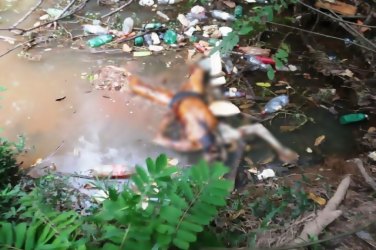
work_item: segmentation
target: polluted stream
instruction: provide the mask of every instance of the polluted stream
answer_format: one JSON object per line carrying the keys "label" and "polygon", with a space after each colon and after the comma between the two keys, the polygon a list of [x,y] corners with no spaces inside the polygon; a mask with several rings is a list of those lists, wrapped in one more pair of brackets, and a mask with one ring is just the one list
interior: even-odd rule
{"label": "polluted stream", "polygon": [[[24,169],[37,163],[30,173],[34,176],[40,175],[45,167],[53,165],[58,172],[86,174],[90,170],[99,169],[106,165],[119,165],[131,166],[142,164],[147,157],[155,157],[161,153],[166,153],[169,157],[179,159],[180,165],[188,165],[197,161],[197,157],[179,153],[155,145],[152,141],[158,130],[159,123],[168,109],[131,94],[127,89],[123,92],[94,89],[88,78],[99,69],[107,65],[114,65],[125,68],[134,74],[141,76],[144,81],[154,85],[177,90],[189,74],[185,61],[187,54],[185,50],[179,52],[169,51],[140,58],[133,58],[120,53],[92,53],[81,45],[63,41],[51,41],[34,47],[31,53],[42,58],[37,62],[18,55],[19,50],[13,51],[0,59],[1,83],[6,89],[1,95],[1,114],[0,118],[3,130],[1,136],[15,141],[19,135],[24,135],[27,152],[19,157]],[[282,133],[279,128],[290,118],[279,117],[265,123],[280,141],[300,154],[300,165],[305,166],[316,165],[324,156],[333,155],[344,156],[354,155],[358,152],[359,124],[345,126],[339,124],[338,118],[326,110],[312,105],[301,110],[312,120],[295,131]],[[27,4],[13,6],[12,11],[6,11],[2,18],[1,27],[7,27],[19,19],[19,13],[25,13],[35,2],[29,0]],[[292,104],[300,99],[295,96],[312,83],[299,73],[287,73],[284,77],[296,88],[297,94],[291,97]],[[270,148],[258,140],[252,147],[250,155],[256,163],[265,160],[271,152]],[[138,17],[144,23],[150,20],[150,14],[134,4],[121,15]],[[327,78],[319,75],[312,82],[328,86]],[[314,147],[315,138],[325,134],[325,141],[318,147]],[[0,46],[2,52],[13,46],[1,41]],[[89,8],[93,13],[99,9],[94,3]],[[31,26],[33,22],[24,22],[24,26]],[[257,82],[257,78],[249,77],[252,81]],[[264,82],[266,77],[261,71]],[[166,13],[172,15],[168,8]],[[313,151],[307,153],[309,147]]]}

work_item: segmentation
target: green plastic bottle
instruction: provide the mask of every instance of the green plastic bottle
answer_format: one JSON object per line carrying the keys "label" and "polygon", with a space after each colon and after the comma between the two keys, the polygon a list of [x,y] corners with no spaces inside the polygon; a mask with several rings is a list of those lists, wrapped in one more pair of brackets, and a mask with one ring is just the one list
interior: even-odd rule
{"label": "green plastic bottle", "polygon": [[143,26],[145,27],[142,28],[146,29],[150,29],[148,30],[153,29],[158,29],[162,27],[162,24],[160,23],[149,23]]}
{"label": "green plastic bottle", "polygon": [[355,114],[350,114],[344,115],[340,117],[340,124],[344,125],[347,124],[362,121],[368,119],[368,116],[366,114],[360,113],[353,113]]}
{"label": "green plastic bottle", "polygon": [[170,29],[165,32],[167,33],[165,33],[163,38],[165,42],[166,43],[172,45],[170,44],[175,44],[177,41],[177,35],[175,31]]}
{"label": "green plastic bottle", "polygon": [[144,44],[144,40],[142,36],[138,37],[137,36],[134,40],[135,47],[136,46],[142,46]]}
{"label": "green plastic bottle", "polygon": [[90,47],[95,48],[93,47],[98,47],[110,42],[113,40],[113,37],[114,36],[106,34],[108,35],[103,35],[95,37],[87,41],[87,43]]}
{"label": "green plastic bottle", "polygon": [[234,10],[234,14],[235,18],[241,18],[243,15],[243,7],[239,5],[237,5]]}

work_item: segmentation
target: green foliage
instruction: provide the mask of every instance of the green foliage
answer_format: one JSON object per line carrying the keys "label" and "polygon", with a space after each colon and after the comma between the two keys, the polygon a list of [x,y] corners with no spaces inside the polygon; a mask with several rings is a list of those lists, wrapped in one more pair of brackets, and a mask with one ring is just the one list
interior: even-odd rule
{"label": "green foliage", "polygon": [[63,212],[54,210],[44,204],[39,193],[38,189],[34,189],[31,193],[23,195],[20,199],[20,205],[19,209],[20,213],[18,223],[4,222],[6,221],[0,222],[0,245],[1,249],[85,249],[85,241],[77,239],[79,233],[79,228],[82,224],[80,217],[76,212],[72,211]]}
{"label": "green foliage", "polygon": [[204,226],[208,225],[218,212],[218,208],[226,205],[226,199],[233,185],[230,181],[222,179],[223,175],[227,172],[227,168],[218,163],[209,166],[203,161],[189,169],[181,170],[167,165],[166,155],[162,155],[155,161],[147,159],[147,171],[138,166],[132,180],[136,186],[137,192],[126,186],[122,192],[111,191],[109,199],[104,201],[102,211],[95,216],[96,223],[112,222],[102,229],[106,249],[153,249],[167,249],[172,246],[182,249],[188,249],[191,243],[197,241],[197,233],[204,231]]}
{"label": "green foliage", "polygon": [[287,63],[288,56],[290,52],[290,49],[288,45],[284,43],[282,43],[280,47],[277,51],[273,56],[273,60],[274,59],[276,63],[276,67],[278,68],[283,67],[285,63]]}
{"label": "green foliage", "polygon": [[20,137],[19,142],[15,143],[10,142],[0,137],[0,188],[4,188],[6,185],[10,183],[14,184],[18,179],[18,171],[19,173],[16,157],[22,150],[24,146],[24,142],[23,137]]}
{"label": "green foliage", "polygon": [[288,211],[287,215],[293,219],[297,217],[306,211],[313,208],[313,202],[308,198],[307,194],[301,187],[300,182],[297,182],[294,187],[287,187],[283,186],[278,188],[277,190],[273,190],[268,194],[258,198],[255,202],[252,202],[249,206],[256,217],[261,217],[266,218],[268,222],[273,218],[279,213],[283,213],[288,206]]}
{"label": "green foliage", "polygon": [[219,52],[223,55],[227,55],[230,51],[232,51],[235,46],[239,43],[239,36],[238,34],[234,32],[230,32],[226,37],[224,37],[220,44],[212,49],[211,51],[211,55],[212,54],[217,51],[221,51]]}
{"label": "green foliage", "polygon": [[151,249],[168,249],[173,248],[188,249],[192,243],[196,242],[198,236],[217,214],[219,208],[226,205],[226,198],[232,189],[233,183],[222,178],[228,170],[222,164],[216,163],[210,166],[203,161],[190,168],[182,170],[176,167],[168,166],[166,155],[161,155],[156,160],[146,159],[147,170],[138,166],[135,173],[132,177],[133,186],[125,185],[121,191],[107,186],[108,197],[98,209],[96,213],[89,217],[84,217],[74,211],[70,210],[68,206],[57,206],[56,199],[69,203],[69,197],[56,192],[56,188],[62,188],[62,192],[68,192],[58,178],[48,175],[36,182],[31,192],[25,193],[19,186],[3,188],[0,194],[0,205],[4,205],[4,209],[0,209],[0,249]]}

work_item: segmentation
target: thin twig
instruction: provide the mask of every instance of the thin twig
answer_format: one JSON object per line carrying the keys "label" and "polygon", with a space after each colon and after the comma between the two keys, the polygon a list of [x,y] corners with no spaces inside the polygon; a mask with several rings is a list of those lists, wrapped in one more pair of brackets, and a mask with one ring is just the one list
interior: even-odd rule
{"label": "thin twig", "polygon": [[131,4],[133,0],[130,0],[118,8],[102,16],[101,15],[101,19],[103,19],[112,15],[120,11],[127,6]]}
{"label": "thin twig", "polygon": [[[376,45],[369,40],[361,33],[349,25],[350,24],[344,23],[340,23],[341,28],[342,27],[355,37],[358,37],[369,45],[376,49]],[[336,12],[331,11],[332,14],[338,18],[338,19],[343,20],[340,16],[335,13]]]}
{"label": "thin twig", "polygon": [[376,26],[367,25],[363,24],[359,24],[348,21],[341,19],[335,17],[319,10],[301,1],[299,1],[299,3],[308,8],[314,11],[330,18],[336,20],[340,22],[347,23],[353,25],[359,26],[361,27],[376,28]]}
{"label": "thin twig", "polygon": [[[347,42],[347,40],[345,39],[321,33],[310,31],[296,27],[288,25],[272,22],[268,21],[267,23],[277,26],[285,27],[288,28],[297,30],[308,33],[316,35],[333,39],[339,40],[345,42]],[[376,53],[376,50],[372,49],[357,43],[352,42],[351,44],[362,48],[373,52]]]}
{"label": "thin twig", "polygon": [[85,0],[83,3],[68,13],[58,18],[56,18],[53,20],[39,25],[28,29],[22,30],[22,34],[39,28],[50,24],[53,23],[54,23],[67,17],[74,14],[75,13],[81,10],[86,4],[89,0]]}
{"label": "thin twig", "polygon": [[77,0],[72,0],[62,11],[56,18],[57,19],[61,17],[74,5]]}
{"label": "thin twig", "polygon": [[376,191],[376,183],[369,175],[365,169],[363,163],[359,158],[354,158],[356,159],[350,160],[355,163],[355,164],[358,168],[367,184],[369,184],[374,191]]}
{"label": "thin twig", "polygon": [[11,28],[15,28],[16,27],[30,16],[38,7],[42,4],[43,0],[39,0],[36,5],[27,12],[24,16],[11,26]]}
{"label": "thin twig", "polygon": [[0,57],[2,57],[15,50],[18,48],[23,46],[34,41],[35,40],[34,38],[32,39],[27,41],[23,43],[18,44],[12,48],[8,50],[1,54],[0,53]]}

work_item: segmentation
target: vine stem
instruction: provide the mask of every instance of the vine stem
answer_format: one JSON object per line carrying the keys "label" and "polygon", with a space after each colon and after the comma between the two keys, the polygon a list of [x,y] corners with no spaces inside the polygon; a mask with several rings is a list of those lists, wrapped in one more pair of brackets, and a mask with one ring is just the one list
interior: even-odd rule
{"label": "vine stem", "polygon": [[130,230],[131,226],[131,223],[126,230],[121,243],[120,249],[123,249],[124,247],[125,241]]}

